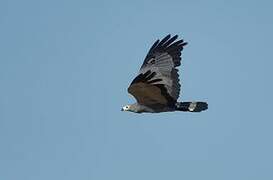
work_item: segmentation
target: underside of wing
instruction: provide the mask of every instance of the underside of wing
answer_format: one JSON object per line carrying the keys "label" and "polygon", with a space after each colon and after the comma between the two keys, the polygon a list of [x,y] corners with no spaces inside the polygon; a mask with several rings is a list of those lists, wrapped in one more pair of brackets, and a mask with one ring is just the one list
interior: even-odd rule
{"label": "underside of wing", "polygon": [[168,95],[172,97],[172,99],[176,101],[178,98],[180,93],[180,89],[181,85],[180,86],[179,80],[178,69],[175,68],[181,65],[181,52],[186,44],[183,39],[175,41],[179,37],[176,35],[172,37],[168,35],[161,40],[157,40],[152,46],[149,51],[139,71],[139,75],[144,74],[149,71],[155,74],[151,80],[161,79],[161,82],[154,82],[154,84],[162,84],[165,88]]}
{"label": "underside of wing", "polygon": [[165,84],[161,84],[162,80],[163,79],[155,79],[156,74],[155,72],[147,71],[146,73],[138,75],[133,81],[129,87],[128,92],[134,96],[139,104],[145,105],[148,106],[152,106],[156,104],[159,104],[165,106],[174,106],[175,102],[175,100],[168,94],[167,89],[164,85]]}
{"label": "underside of wing", "polygon": [[157,104],[167,105],[168,103],[167,99],[162,95],[160,88],[157,87],[149,84],[141,83],[137,83],[132,85],[128,88],[129,93],[133,95],[137,100],[138,103],[144,105],[148,106],[152,105]]}

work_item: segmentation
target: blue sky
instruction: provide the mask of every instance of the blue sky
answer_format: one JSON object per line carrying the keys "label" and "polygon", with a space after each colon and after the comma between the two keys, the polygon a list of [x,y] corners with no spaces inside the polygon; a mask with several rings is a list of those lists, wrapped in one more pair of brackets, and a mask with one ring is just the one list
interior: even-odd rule
{"label": "blue sky", "polygon": [[[30,180],[66,179],[95,180],[183,179],[192,180],[227,180],[234,179],[242,180],[273,179],[272,109],[273,105],[272,69],[273,65],[272,45],[273,37],[272,11],[273,5],[272,1],[191,1],[187,0],[179,1],[61,1],[1,0],[0,5],[0,126],[0,179],[7,180],[25,179]],[[136,74],[151,44],[158,38],[163,38],[167,33],[177,34],[190,43],[184,50],[182,65],[179,69],[182,85],[180,100],[199,100],[208,101],[210,110],[200,113],[185,113],[137,114],[121,112],[121,106],[135,101],[127,92],[127,87]]]}

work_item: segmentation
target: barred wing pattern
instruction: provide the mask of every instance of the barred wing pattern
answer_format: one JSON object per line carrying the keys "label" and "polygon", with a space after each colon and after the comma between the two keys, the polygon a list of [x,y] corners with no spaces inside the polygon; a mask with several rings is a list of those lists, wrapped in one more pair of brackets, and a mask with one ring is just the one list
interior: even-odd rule
{"label": "barred wing pattern", "polygon": [[134,96],[139,104],[150,106],[157,104],[171,106],[175,104],[179,96],[181,86],[179,80],[178,69],[175,68],[181,65],[181,52],[183,48],[187,43],[182,40],[175,41],[178,37],[178,35],[171,37],[171,35],[167,35],[166,37],[161,40],[157,40],[152,46],[149,51],[141,67],[138,75],[132,82],[127,91]]}

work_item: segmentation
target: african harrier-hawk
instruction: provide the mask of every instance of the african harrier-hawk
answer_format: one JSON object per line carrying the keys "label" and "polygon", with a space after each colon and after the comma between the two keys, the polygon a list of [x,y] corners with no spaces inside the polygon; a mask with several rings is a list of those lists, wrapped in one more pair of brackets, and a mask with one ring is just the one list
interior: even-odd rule
{"label": "african harrier-hawk", "polygon": [[133,104],[124,106],[121,111],[129,111],[137,113],[147,112],[154,113],[172,111],[178,111],[199,112],[207,109],[209,105],[205,102],[177,102],[179,95],[181,86],[179,80],[178,70],[176,67],[180,66],[181,62],[181,52],[186,44],[188,43],[183,41],[183,39],[176,41],[178,35],[173,36],[172,38],[170,34],[161,40],[157,40],[152,46],[149,51],[140,69],[137,77],[133,80],[128,89],[128,92],[134,96],[137,102]]}

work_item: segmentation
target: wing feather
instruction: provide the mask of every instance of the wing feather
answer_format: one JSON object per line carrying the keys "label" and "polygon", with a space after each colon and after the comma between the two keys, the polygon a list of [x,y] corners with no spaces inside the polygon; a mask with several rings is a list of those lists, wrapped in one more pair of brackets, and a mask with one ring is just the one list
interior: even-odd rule
{"label": "wing feather", "polygon": [[183,48],[187,43],[182,39],[177,41],[178,35],[173,36],[172,38],[170,34],[160,40],[155,41],[148,53],[141,67],[138,75],[132,82],[129,88],[128,87],[128,92],[134,96],[140,104],[147,105],[154,103],[162,104],[170,106],[175,104],[179,96],[181,86],[179,80],[178,69],[176,69],[181,63],[181,52]]}

